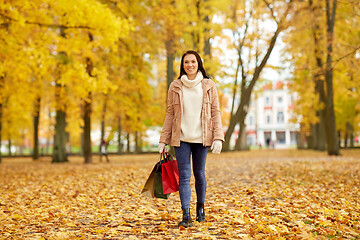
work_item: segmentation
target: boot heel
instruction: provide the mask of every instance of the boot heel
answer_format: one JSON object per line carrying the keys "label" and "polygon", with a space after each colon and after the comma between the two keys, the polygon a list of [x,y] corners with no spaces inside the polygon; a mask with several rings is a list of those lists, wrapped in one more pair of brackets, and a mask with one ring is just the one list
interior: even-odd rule
{"label": "boot heel", "polygon": [[186,228],[187,227],[191,227],[193,224],[191,218],[190,212],[190,208],[184,209],[183,207],[182,212],[183,210],[183,216],[182,220],[178,225],[178,227],[182,226]]}
{"label": "boot heel", "polygon": [[205,217],[204,204],[205,203],[197,203],[196,210],[196,221],[201,222],[202,222],[206,221]]}

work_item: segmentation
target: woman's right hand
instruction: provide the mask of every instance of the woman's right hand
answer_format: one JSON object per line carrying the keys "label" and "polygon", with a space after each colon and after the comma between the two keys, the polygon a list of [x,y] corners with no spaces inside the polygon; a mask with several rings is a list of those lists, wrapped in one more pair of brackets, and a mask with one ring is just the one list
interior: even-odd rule
{"label": "woman's right hand", "polygon": [[169,150],[170,150],[168,146],[167,148],[165,143],[159,143],[158,148],[159,153],[162,153],[165,149],[165,152],[169,152]]}

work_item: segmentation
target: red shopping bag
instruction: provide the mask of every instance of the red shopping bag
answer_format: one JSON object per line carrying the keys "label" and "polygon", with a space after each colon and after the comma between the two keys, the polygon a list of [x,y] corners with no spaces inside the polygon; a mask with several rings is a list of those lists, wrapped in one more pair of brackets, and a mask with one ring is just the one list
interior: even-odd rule
{"label": "red shopping bag", "polygon": [[162,165],[162,172],[163,192],[165,194],[167,194],[175,192],[179,190],[179,173],[178,168],[177,161],[173,159],[171,155],[169,153],[163,152],[164,159],[164,163]]}

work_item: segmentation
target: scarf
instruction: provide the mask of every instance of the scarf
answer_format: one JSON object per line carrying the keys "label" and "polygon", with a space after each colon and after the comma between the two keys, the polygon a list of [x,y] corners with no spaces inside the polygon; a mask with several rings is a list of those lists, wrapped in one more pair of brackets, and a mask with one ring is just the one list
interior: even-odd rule
{"label": "scarf", "polygon": [[203,80],[203,76],[201,72],[202,71],[198,71],[198,72],[195,79],[193,80],[189,80],[186,74],[185,74],[181,76],[181,80],[184,85],[185,86],[189,88],[191,88],[197,85]]}

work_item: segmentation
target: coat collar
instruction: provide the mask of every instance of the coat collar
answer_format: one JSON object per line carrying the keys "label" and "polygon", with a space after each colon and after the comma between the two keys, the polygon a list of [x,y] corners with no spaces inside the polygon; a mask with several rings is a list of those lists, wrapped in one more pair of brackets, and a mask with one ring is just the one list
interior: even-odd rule
{"label": "coat collar", "polygon": [[[213,85],[211,80],[206,78],[205,77],[202,81],[202,85],[203,89],[205,92],[209,90],[212,86]],[[176,92],[178,92],[182,91],[183,84],[181,80],[180,79],[176,79],[175,81],[174,79],[173,85],[174,83],[174,88],[172,89]]]}

